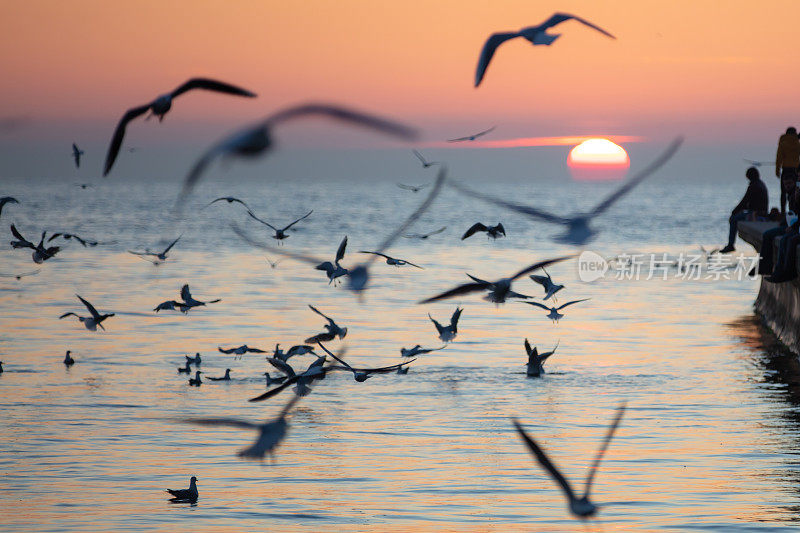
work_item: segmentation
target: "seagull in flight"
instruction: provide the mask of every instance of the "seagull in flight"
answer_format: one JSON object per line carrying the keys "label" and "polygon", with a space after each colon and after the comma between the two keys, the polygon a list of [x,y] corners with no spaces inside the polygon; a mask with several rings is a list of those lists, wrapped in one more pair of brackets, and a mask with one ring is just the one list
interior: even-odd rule
{"label": "seagull in flight", "polygon": [[427,299],[417,302],[421,304],[428,303],[461,295],[479,291],[489,291],[485,299],[498,304],[505,302],[506,298],[512,297],[517,298],[529,298],[529,297],[515,292],[511,290],[512,283],[517,279],[529,273],[552,264],[563,261],[573,256],[563,256],[558,258],[541,261],[528,266],[509,277],[500,279],[492,282],[486,281],[467,274],[467,275],[473,282],[460,285],[452,289]]}
{"label": "seagull in flight", "polygon": [[578,213],[569,217],[559,216],[534,207],[504,200],[499,198],[472,190],[460,184],[451,182],[450,186],[467,195],[510,210],[518,212],[543,221],[561,225],[566,227],[566,232],[556,237],[557,242],[579,246],[589,242],[598,232],[590,227],[591,221],[606,211],[618,200],[633,189],[637,185],[660,168],[676,153],[683,141],[683,138],[677,138],[670,145],[659,157],[616,190],[591,210],[584,213]]}
{"label": "seagull in flight", "polygon": [[464,240],[478,232],[487,232],[487,238],[498,239],[502,233],[503,238],[507,235],[501,222],[494,226],[487,226],[479,222],[468,228],[461,238],[461,240]]}
{"label": "seagull in flight", "polygon": [[60,247],[56,246],[45,248],[44,245],[46,234],[43,230],[41,237],[40,242],[36,245],[24,238],[19,232],[13,224],[10,227],[12,234],[17,240],[15,241],[11,241],[10,244],[14,249],[23,248],[29,248],[33,249],[32,255],[32,259],[36,264],[40,264],[56,255],[61,249]]}
{"label": "seagull in flight", "polygon": [[154,265],[158,265],[161,262],[166,261],[168,253],[181,238],[182,234],[173,241],[161,252],[152,252],[147,249],[143,252],[137,252],[128,250],[129,253],[139,256],[153,256],[157,259],[155,261],[148,259],[147,260],[152,262]]}
{"label": "seagull in flight", "polygon": [[309,354],[316,355],[313,350],[313,347],[307,344],[299,345],[295,345],[285,352],[280,348],[280,344],[277,343],[272,358],[287,362],[292,356]]}
{"label": "seagull in flight", "polygon": [[463,311],[462,308],[457,307],[451,318],[449,326],[443,326],[437,321],[431,317],[430,313],[428,313],[428,317],[433,323],[436,328],[440,338],[443,342],[448,343],[457,337],[457,330],[458,322]]}
{"label": "seagull in flight", "polygon": [[543,298],[545,301],[552,297],[554,301],[558,301],[555,295],[558,291],[562,290],[565,286],[561,284],[557,284],[553,282],[551,277],[543,267],[544,276],[536,275],[529,275],[530,279],[542,286],[545,292],[545,296]]}
{"label": "seagull in flight", "polygon": [[281,261],[280,259],[273,261],[268,257],[265,258],[272,269],[275,269],[277,266]]}
{"label": "seagull in flight", "polygon": [[550,460],[542,449],[538,445],[524,430],[516,419],[511,419],[522,440],[540,464],[559,485],[562,489],[569,502],[569,509],[577,517],[584,518],[594,515],[597,511],[598,507],[589,500],[589,494],[595,473],[615,431],[620,422],[625,410],[624,403],[617,408],[617,413],[609,428],[593,463],[590,468],[585,482],[583,495],[577,496],[568,481]]}
{"label": "seagull in flight", "polygon": [[249,402],[260,402],[278,394],[293,384],[296,395],[301,396],[306,396],[311,392],[311,388],[307,385],[315,380],[324,378],[327,371],[323,366],[326,360],[326,356],[320,356],[313,362],[309,366],[306,370],[301,373],[296,373],[291,365],[279,359],[269,358],[267,360],[270,364],[286,376],[286,380],[277,387],[269,390],[256,397],[250,399]]}
{"label": "seagull in flight", "polygon": [[385,258],[388,265],[401,266],[405,265],[409,265],[423,270],[423,267],[402,259],[397,259],[382,253],[370,251],[363,251],[363,250],[358,253],[371,254]]}
{"label": "seagull in flight", "polygon": [[413,347],[408,349],[404,347],[400,349],[401,355],[403,357],[413,357],[417,355],[425,354],[444,349],[447,345],[437,348],[423,348],[418,344]]}
{"label": "seagull in flight", "polygon": [[497,48],[506,41],[519,37],[523,37],[534,45],[551,45],[561,34],[547,34],[548,29],[568,20],[574,20],[600,32],[610,38],[617,39],[613,35],[601,28],[579,17],[573,15],[561,13],[555,13],[548,20],[537,26],[526,27],[516,32],[504,32],[492,34],[484,44],[478,63],[475,76],[475,87],[479,86],[485,74],[487,68]]}
{"label": "seagull in flight", "polygon": [[238,203],[245,207],[249,212],[251,208],[243,201],[237,198],[233,197],[220,197],[210,202],[202,208],[204,209],[219,201],[225,201],[229,204],[234,203]]}
{"label": "seagull in flight", "polygon": [[426,187],[430,185],[428,184],[424,184],[417,186],[409,185],[400,183],[396,183],[398,187],[405,190],[409,190],[415,193],[419,192],[420,191]]}
{"label": "seagull in flight", "polygon": [[314,268],[317,270],[325,271],[329,281],[329,285],[339,277],[347,275],[349,273],[348,269],[343,267],[338,263],[343,259],[346,249],[348,238],[345,236],[338,247],[334,262],[326,261],[317,264]]}
{"label": "seagull in flight", "polygon": [[494,125],[493,127],[475,134],[470,135],[463,137],[456,138],[447,140],[447,142],[453,143],[456,142],[470,141],[474,141],[478,138],[491,132],[497,128]]}
{"label": "seagull in flight", "polygon": [[59,237],[61,237],[66,240],[74,239],[78,242],[84,247],[93,247],[98,245],[100,243],[98,241],[88,240],[82,238],[75,234],[58,232],[50,236],[47,242],[50,242]]}
{"label": "seagull in flight", "polygon": [[174,503],[195,503],[198,498],[198,492],[196,484],[197,479],[194,475],[190,479],[190,485],[188,489],[166,489],[165,492],[167,492],[173,496],[170,501]]}
{"label": "seagull in flight", "polygon": [[217,299],[206,302],[200,301],[193,298],[190,291],[188,284],[184,284],[181,290],[180,294],[183,300],[182,305],[186,306],[190,308],[200,306],[205,306],[206,304],[217,303],[221,301],[221,299]]}
{"label": "seagull in flight", "polygon": [[22,277],[25,277],[39,274],[41,271],[41,269],[36,269],[38,270],[27,272],[25,272],[17,274],[0,274],[0,277],[5,277],[7,278],[12,277],[16,279],[17,280],[21,280]]}
{"label": "seagull in flight", "polygon": [[72,156],[73,156],[76,167],[77,168],[81,167],[80,166],[80,161],[81,157],[84,153],[84,151],[79,149],[77,145],[74,143],[72,143]]}
{"label": "seagull in flight", "polygon": [[575,300],[565,303],[558,307],[549,307],[545,305],[538,302],[520,302],[534,306],[539,307],[550,312],[547,316],[549,318],[554,322],[558,322],[562,317],[563,319],[564,314],[559,313],[560,310],[570,305],[581,302],[589,300],[591,298],[587,298],[583,299]]}
{"label": "seagull in flight", "polygon": [[291,228],[292,226],[311,215],[313,212],[313,210],[310,211],[305,215],[295,220],[288,225],[282,228],[278,228],[259,218],[251,211],[248,208],[248,213],[250,217],[267,226],[274,230],[276,234],[272,237],[280,242],[280,241],[289,237],[285,232]]}
{"label": "seagull in flight", "polygon": [[[434,185],[425,200],[420,205],[402,224],[386,237],[382,243],[376,248],[376,253],[381,254],[391,246],[397,238],[405,232],[431,205],[441,190],[447,175],[447,170],[446,166],[441,166]],[[286,251],[257,242],[252,239],[239,228],[233,224],[232,229],[244,240],[254,246],[312,264],[317,268],[334,273],[338,273],[329,262],[321,263],[319,259],[308,255]],[[344,271],[343,275],[348,276],[348,289],[360,294],[368,286],[369,276],[368,268],[377,255],[372,255],[371,259],[350,269],[345,269],[337,265],[341,258],[337,252],[337,260],[336,267]],[[346,238],[339,249],[343,257]],[[333,280],[330,273],[328,278]]]}
{"label": "seagull in flight", "polygon": [[347,334],[348,329],[346,327],[342,328],[332,319],[311,305],[307,305],[311,310],[328,321],[328,323],[323,326],[327,331],[316,335],[305,340],[304,342],[308,344],[315,344],[321,341],[328,342],[338,336],[342,340]]}
{"label": "seagull in flight", "polygon": [[547,358],[554,354],[558,346],[558,342],[552,351],[539,354],[536,347],[531,348],[531,346],[527,338],[524,340],[524,345],[528,358],[526,373],[527,377],[539,377],[544,373],[543,364]]}
{"label": "seagull in flight", "polygon": [[7,196],[5,197],[0,197],[0,216],[2,213],[3,207],[7,204],[19,204],[19,201],[13,197]]}
{"label": "seagull in flight", "polygon": [[420,161],[423,167],[424,168],[428,168],[432,166],[442,164],[439,162],[431,162],[427,161],[423,155],[418,151],[415,149],[411,150],[414,154]]}
{"label": "seagull in flight", "polygon": [[157,116],[160,123],[163,119],[165,114],[171,109],[173,99],[193,89],[201,89],[239,96],[250,97],[255,97],[256,94],[238,87],[216,80],[205,78],[192,78],[170,92],[159,96],[154,100],[146,104],[129,109],[120,120],[114,132],[107,154],[103,175],[106,176],[112,168],[122,144],[127,125],[130,121],[150,111],[147,120],[152,116]]}
{"label": "seagull in flight", "polygon": [[195,164],[186,177],[177,204],[181,205],[198,181],[208,165],[218,157],[225,155],[234,155],[252,158],[268,151],[273,147],[272,129],[287,121],[308,116],[320,116],[360,126],[389,135],[405,139],[412,139],[416,137],[416,131],[401,124],[368,114],[337,105],[313,103],[309,103],[283,109],[267,117],[254,125],[239,131],[224,139],[208,149]]}
{"label": "seagull in flight", "polygon": [[89,312],[91,316],[89,317],[82,317],[73,312],[68,312],[60,316],[59,319],[62,319],[68,316],[74,316],[79,319],[80,322],[83,323],[86,329],[94,332],[98,326],[105,331],[102,322],[111,317],[115,316],[115,313],[105,314],[101,315],[91,303],[84,299],[79,295],[76,294],[77,298],[82,302]]}
{"label": "seagull in flight", "polygon": [[386,373],[395,371],[408,365],[417,359],[412,359],[401,363],[389,366],[376,368],[355,368],[328,350],[321,342],[317,344],[329,355],[344,366],[343,367],[335,366],[329,366],[328,369],[333,370],[345,370],[353,372],[355,382],[363,382],[370,378],[373,373]]}
{"label": "seagull in flight", "polygon": [[186,314],[190,308],[182,302],[180,302],[173,300],[169,300],[158,304],[153,310],[153,311],[157,313],[163,310],[175,310],[177,306],[177,309]]}
{"label": "seagull in flight", "polygon": [[775,162],[759,161],[743,158],[743,160],[751,166],[758,168],[759,168],[763,165],[775,165]]}
{"label": "seagull in flight", "polygon": [[246,345],[241,345],[241,346],[228,349],[223,349],[222,347],[218,347],[218,352],[226,354],[235,354],[236,356],[240,356],[247,353],[266,353],[266,351],[257,348],[253,348]]}
{"label": "seagull in flight", "polygon": [[255,430],[258,434],[256,440],[249,446],[240,450],[237,455],[241,458],[255,460],[262,460],[266,454],[273,455],[278,445],[285,439],[289,425],[285,418],[301,396],[295,395],[281,410],[276,418],[261,424],[230,418],[190,418],[182,421],[186,423],[209,426],[224,426],[242,429]]}
{"label": "seagull in flight", "polygon": [[441,233],[448,228],[445,226],[434,231],[424,234],[405,234],[401,237],[412,239],[418,239],[423,240],[427,239],[431,236]]}

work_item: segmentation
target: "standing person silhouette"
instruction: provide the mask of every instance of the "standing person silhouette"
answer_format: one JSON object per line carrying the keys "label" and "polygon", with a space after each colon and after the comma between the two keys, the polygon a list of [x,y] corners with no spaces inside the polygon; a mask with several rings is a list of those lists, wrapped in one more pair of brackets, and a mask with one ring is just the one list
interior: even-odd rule
{"label": "standing person silhouette", "polygon": [[787,196],[788,192],[793,191],[798,178],[798,167],[800,167],[800,140],[796,128],[790,126],[786,131],[779,139],[777,150],[775,167],[776,171],[776,175],[781,181],[781,214],[785,222]]}

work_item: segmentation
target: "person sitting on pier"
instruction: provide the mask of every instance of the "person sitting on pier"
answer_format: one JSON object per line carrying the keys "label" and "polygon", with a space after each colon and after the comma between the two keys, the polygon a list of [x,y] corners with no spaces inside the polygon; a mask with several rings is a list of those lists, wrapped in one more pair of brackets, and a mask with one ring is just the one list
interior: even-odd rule
{"label": "person sitting on pier", "polygon": [[[796,267],[797,257],[797,249],[800,244],[800,218],[797,218],[785,231],[779,242],[779,249],[773,272],[771,276],[764,276],[766,281],[774,283],[780,283],[792,280],[797,277],[797,271]],[[800,207],[800,188],[795,185],[788,194],[788,199],[789,207],[796,215]],[[769,245],[770,251],[772,251],[774,241],[770,240]],[[766,238],[762,244],[762,250],[766,243]]]}
{"label": "person sitting on pier", "polygon": [[755,167],[749,167],[746,172],[746,176],[750,183],[743,197],[733,210],[729,220],[729,237],[727,245],[719,253],[729,253],[735,251],[734,243],[737,235],[737,226],[738,222],[749,218],[762,217],[766,217],[768,209],[768,192],[765,183],[760,179],[760,175],[758,171]]}

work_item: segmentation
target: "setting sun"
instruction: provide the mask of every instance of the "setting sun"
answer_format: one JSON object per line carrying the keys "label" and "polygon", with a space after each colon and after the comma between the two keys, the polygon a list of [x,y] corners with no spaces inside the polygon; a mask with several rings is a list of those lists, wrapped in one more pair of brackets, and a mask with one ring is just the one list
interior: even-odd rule
{"label": "setting sun", "polygon": [[571,150],[566,161],[574,178],[590,180],[610,180],[623,178],[631,162],[627,153],[622,147],[605,138],[593,138],[580,143]]}

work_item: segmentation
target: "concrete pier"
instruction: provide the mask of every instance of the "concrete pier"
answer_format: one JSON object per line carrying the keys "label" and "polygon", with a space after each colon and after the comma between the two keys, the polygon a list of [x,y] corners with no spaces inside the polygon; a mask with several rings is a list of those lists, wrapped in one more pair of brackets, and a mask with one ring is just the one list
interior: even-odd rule
{"label": "concrete pier", "polygon": [[[762,278],[758,295],[754,305],[755,309],[761,316],[766,324],[793,353],[800,355],[800,283],[798,279],[783,283],[769,283]],[[761,250],[763,232],[778,225],[771,222],[738,222],[738,233],[741,239],[752,245],[757,251]],[[774,243],[776,258],[779,239],[775,239]],[[798,272],[800,272],[800,253],[798,255]]]}

